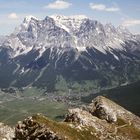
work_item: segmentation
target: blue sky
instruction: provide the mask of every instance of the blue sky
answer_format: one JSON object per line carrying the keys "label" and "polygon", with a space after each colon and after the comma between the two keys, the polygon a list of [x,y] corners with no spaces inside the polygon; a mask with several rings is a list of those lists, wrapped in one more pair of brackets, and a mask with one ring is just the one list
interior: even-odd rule
{"label": "blue sky", "polygon": [[102,23],[104,24],[109,23],[111,23],[116,26],[121,25],[121,24],[127,27],[131,32],[136,33],[140,33],[140,0],[0,0],[0,35],[4,35],[9,34],[13,32],[14,28],[20,24],[23,20],[25,16],[32,15],[40,19],[44,19],[47,15],[57,14],[68,15],[75,15],[80,14],[85,15],[93,19],[98,20]]}

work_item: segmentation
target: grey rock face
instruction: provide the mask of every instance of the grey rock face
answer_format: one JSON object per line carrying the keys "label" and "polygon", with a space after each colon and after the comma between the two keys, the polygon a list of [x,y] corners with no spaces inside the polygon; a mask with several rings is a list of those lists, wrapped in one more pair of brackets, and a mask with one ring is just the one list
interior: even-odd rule
{"label": "grey rock face", "polygon": [[113,111],[111,106],[108,105],[110,104],[106,104],[106,101],[105,103],[103,97],[99,97],[94,100],[93,101],[88,107],[89,112],[94,115],[101,119],[108,120],[106,121],[113,123],[111,122],[116,122],[117,120],[117,115],[115,111],[114,113],[114,109]]}
{"label": "grey rock face", "polygon": [[102,96],[99,96],[95,98],[92,102],[92,103],[87,106],[87,111],[91,113],[92,115],[96,116],[101,119],[105,120],[111,123],[114,123],[121,119],[122,120],[127,123],[131,124],[130,121],[134,119],[133,124],[136,128],[140,129],[140,125],[139,118],[135,115],[130,112],[117,104],[106,98]]}

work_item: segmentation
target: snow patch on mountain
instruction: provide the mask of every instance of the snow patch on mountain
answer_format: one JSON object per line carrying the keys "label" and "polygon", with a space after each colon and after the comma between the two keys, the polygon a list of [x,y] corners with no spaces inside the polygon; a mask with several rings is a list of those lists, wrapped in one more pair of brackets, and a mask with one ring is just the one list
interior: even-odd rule
{"label": "snow patch on mountain", "polygon": [[55,22],[58,27],[62,28],[68,32],[69,32],[69,33],[79,29],[82,23],[85,19],[86,19],[88,18],[84,15],[79,15],[69,16],[55,15],[51,15],[53,16],[49,16],[54,19]]}
{"label": "snow patch on mountain", "polygon": [[[58,54],[61,54],[70,48],[72,49],[76,49],[78,53],[82,52],[87,51],[87,48],[92,48],[104,54],[108,51],[114,55],[114,58],[118,59],[116,55],[114,54],[112,50],[121,50],[121,51],[125,50],[124,46],[126,41],[129,40],[137,41],[137,37],[136,37],[130,33],[127,29],[121,26],[115,28],[112,24],[108,24],[104,25],[99,22],[95,20],[90,19],[83,15],[68,16],[58,15],[54,15],[50,16],[47,16],[44,20],[40,20],[33,16],[26,16],[22,24],[18,27],[15,30],[8,38],[4,40],[0,38],[0,41],[2,45],[10,48],[10,55],[12,58],[17,57],[17,56],[26,54],[32,50],[35,50],[39,52],[39,56],[36,59],[40,58],[43,54],[48,48],[50,48],[52,54],[53,52],[53,48],[57,49],[62,52]],[[50,54],[51,58],[53,54],[52,55]]]}

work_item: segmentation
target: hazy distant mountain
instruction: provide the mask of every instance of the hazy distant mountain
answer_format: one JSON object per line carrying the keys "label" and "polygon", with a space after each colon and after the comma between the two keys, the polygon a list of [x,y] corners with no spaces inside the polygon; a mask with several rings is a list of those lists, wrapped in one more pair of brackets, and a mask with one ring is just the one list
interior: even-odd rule
{"label": "hazy distant mountain", "polygon": [[122,84],[131,82],[140,79],[140,45],[139,36],[134,35],[122,26],[115,28],[113,25],[109,24],[104,25],[99,22],[95,20],[90,19],[85,16],[81,15],[71,16],[68,17],[59,15],[54,15],[52,16],[47,16],[44,20],[40,20],[32,16],[26,17],[19,27],[17,27],[13,33],[7,37],[3,39],[0,38],[0,87],[6,87],[10,86],[21,87],[30,86],[45,87],[49,90],[54,90],[61,85],[60,81],[65,84],[66,88],[72,88],[73,81],[78,84],[78,88],[83,82],[88,81],[94,81],[91,83],[97,87],[115,86]]}

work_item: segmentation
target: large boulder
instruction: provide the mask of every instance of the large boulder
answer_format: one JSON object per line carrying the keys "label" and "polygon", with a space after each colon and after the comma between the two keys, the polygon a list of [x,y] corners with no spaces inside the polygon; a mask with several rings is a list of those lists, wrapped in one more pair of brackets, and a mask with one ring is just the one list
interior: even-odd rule
{"label": "large boulder", "polygon": [[88,107],[87,107],[89,111],[92,115],[96,116],[101,119],[103,119],[111,123],[114,122],[118,121],[117,120],[117,116],[116,112],[112,109],[111,104],[109,104],[105,98],[101,96],[99,96],[93,100],[91,104],[90,103]]}

